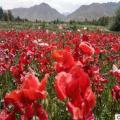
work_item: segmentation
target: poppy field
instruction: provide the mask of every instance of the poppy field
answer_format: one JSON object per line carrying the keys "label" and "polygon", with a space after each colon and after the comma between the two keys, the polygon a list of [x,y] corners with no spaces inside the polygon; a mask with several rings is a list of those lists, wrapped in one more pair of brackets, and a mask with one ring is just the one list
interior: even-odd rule
{"label": "poppy field", "polygon": [[0,120],[115,120],[115,114],[120,114],[120,34],[112,33],[107,33],[99,31],[92,31],[80,29],[74,31],[70,30],[60,31],[55,31],[44,29],[37,29],[33,30],[29,29],[25,30],[17,30],[0,30]]}

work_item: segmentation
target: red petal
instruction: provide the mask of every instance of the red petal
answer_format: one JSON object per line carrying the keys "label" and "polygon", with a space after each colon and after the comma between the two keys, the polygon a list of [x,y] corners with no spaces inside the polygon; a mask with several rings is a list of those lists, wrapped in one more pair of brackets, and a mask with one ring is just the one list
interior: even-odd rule
{"label": "red petal", "polygon": [[7,112],[7,110],[2,110],[0,114],[0,120],[15,120],[15,113],[14,112],[12,113]]}
{"label": "red petal", "polygon": [[90,85],[88,75],[84,72],[85,71],[81,69],[80,66],[76,66],[72,68],[70,72],[72,75],[72,82],[70,88],[69,86],[70,93],[74,95],[74,93],[73,89],[76,88],[77,88],[82,95],[84,95],[86,90],[89,86]]}
{"label": "red petal", "polygon": [[48,116],[47,113],[40,104],[36,103],[35,102],[34,106],[36,113],[36,114],[39,118],[39,120],[48,120]]}
{"label": "red petal", "polygon": [[21,98],[23,103],[28,103],[34,101],[36,99],[35,90],[33,89],[23,89],[22,91],[21,89],[22,98]]}
{"label": "red petal", "polygon": [[72,115],[73,120],[78,120],[81,119],[79,120],[83,119],[83,111],[80,110],[79,107],[75,107],[71,102],[68,102],[67,105],[67,107],[69,111]]}
{"label": "red petal", "polygon": [[45,74],[45,76],[40,83],[39,88],[40,91],[44,91],[46,87],[47,82],[49,75],[50,74]]}
{"label": "red petal", "polygon": [[5,99],[6,104],[7,103],[12,102],[16,102],[20,101],[21,94],[20,93],[18,90],[15,90],[10,93],[6,94]]}
{"label": "red petal", "polygon": [[26,75],[23,81],[22,89],[31,89],[29,88],[37,89],[39,86],[39,82],[38,78],[34,75],[33,74],[30,74]]}
{"label": "red petal", "polygon": [[62,72],[58,74],[55,79],[56,79],[55,82],[55,89],[57,93],[57,96],[60,98],[58,99],[64,100],[67,96],[66,90],[67,84],[71,78],[71,74],[65,73],[66,72]]}
{"label": "red petal", "polygon": [[52,55],[52,58],[56,60],[57,62],[61,62],[63,57],[63,50],[55,50]]}
{"label": "red petal", "polygon": [[94,49],[89,45],[83,42],[79,45],[79,47],[82,51],[84,53],[89,55],[93,55],[94,53]]}
{"label": "red petal", "polygon": [[28,119],[29,117],[29,119],[33,117],[34,113],[34,110],[32,105],[28,106],[27,105],[25,112],[25,117],[26,115]]}
{"label": "red petal", "polygon": [[71,54],[70,51],[66,50],[57,50],[53,53],[52,57],[60,64],[63,65],[64,69],[67,70],[68,70],[73,67],[74,64],[75,66],[75,62],[74,59]]}
{"label": "red petal", "polygon": [[95,96],[90,87],[86,90],[86,92],[84,97],[86,104],[86,109],[87,107],[86,112],[86,113],[90,112],[91,109],[95,107],[96,103],[96,99]]}

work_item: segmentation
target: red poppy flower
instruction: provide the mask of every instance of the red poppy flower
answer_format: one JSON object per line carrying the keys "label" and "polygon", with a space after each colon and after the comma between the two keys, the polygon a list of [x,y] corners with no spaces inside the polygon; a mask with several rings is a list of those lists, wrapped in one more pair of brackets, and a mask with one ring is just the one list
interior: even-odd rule
{"label": "red poppy flower", "polygon": [[67,83],[68,85],[70,81],[71,83],[71,76],[72,78],[71,74],[65,72],[61,72],[54,78],[56,79],[55,82],[55,87],[57,94],[59,98],[59,99],[64,100],[66,97],[67,99],[68,94],[67,96]]}
{"label": "red poppy flower", "polygon": [[87,74],[79,67],[81,66],[74,66],[70,71],[69,73],[64,72],[58,73],[57,77],[56,75],[55,85],[55,89],[57,94],[59,98],[59,99],[63,100],[67,98],[69,98],[70,102],[67,103],[67,105],[69,112],[71,112],[73,119],[79,120],[77,119],[83,119],[90,111],[91,113],[92,108],[94,107],[96,103],[95,96],[90,87],[90,85],[89,80]]}
{"label": "red poppy flower", "polygon": [[79,46],[80,50],[85,54],[89,55],[93,55],[94,53],[94,49],[90,44],[85,42],[81,42],[81,44]]}
{"label": "red poppy flower", "polygon": [[[13,108],[13,112],[8,113],[8,116],[11,116],[15,111],[15,113],[17,112],[21,113],[21,118],[22,120],[26,120],[27,118],[27,120],[32,118],[34,114],[35,113],[33,108],[36,107],[35,109],[37,110],[37,116],[40,118],[38,119],[43,118],[43,120],[47,120],[47,114],[39,104],[35,103],[36,100],[40,99],[44,99],[46,97],[47,93],[45,90],[46,85],[48,77],[48,74],[46,74],[44,78],[43,78],[40,83],[37,77],[36,78],[34,74],[29,73],[23,78],[23,82],[20,88],[20,89],[12,91],[11,93],[6,94],[5,98],[4,98],[5,100],[5,104],[7,108],[10,104]],[[1,115],[0,118],[1,119],[3,115]],[[7,111],[5,114],[7,115]],[[33,104],[34,102],[34,106]],[[3,118],[2,120],[4,120]],[[7,120],[6,118],[5,120]]]}
{"label": "red poppy flower", "polygon": [[15,112],[23,112],[23,104],[21,102],[21,95],[20,91],[16,90],[15,90],[10,93],[6,94],[5,99],[4,97],[5,103],[6,106],[12,105],[13,108]]}
{"label": "red poppy flower", "polygon": [[114,85],[116,86],[113,86],[112,90],[112,94],[113,98],[119,101],[120,101],[120,86],[118,85]]}
{"label": "red poppy flower", "polygon": [[48,77],[48,74],[46,74],[44,78],[40,83],[39,81],[37,77],[36,77],[32,74],[27,74],[24,79],[20,89],[19,90],[15,90],[5,96],[5,101],[8,105],[8,103],[12,103],[18,106],[17,109],[18,107],[21,108],[21,106],[19,105],[24,104],[29,104],[36,100],[45,98],[47,94],[47,92],[45,90],[46,85]]}
{"label": "red poppy flower", "polygon": [[53,52],[52,57],[53,58],[56,60],[58,65],[56,65],[58,68],[59,69],[58,71],[60,72],[59,70],[65,70],[68,71],[73,67],[74,64],[75,66],[75,62],[74,59],[71,54],[70,51],[66,50],[57,50]]}
{"label": "red poppy flower", "polygon": [[[68,102],[67,105],[67,107],[69,111],[72,115],[73,120],[94,120],[94,115],[92,111],[91,113],[91,111],[84,116],[83,115],[83,110],[82,112],[83,109],[81,109],[77,107],[76,107],[70,102]],[[83,107],[84,108],[84,104],[82,105]]]}

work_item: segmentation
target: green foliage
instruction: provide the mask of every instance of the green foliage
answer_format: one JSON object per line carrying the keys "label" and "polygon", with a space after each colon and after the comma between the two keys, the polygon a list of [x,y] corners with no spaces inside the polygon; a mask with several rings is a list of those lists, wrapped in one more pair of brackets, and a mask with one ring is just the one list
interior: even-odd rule
{"label": "green foliage", "polygon": [[57,19],[53,21],[52,20],[53,24],[60,24],[64,23],[64,22],[58,19]]}
{"label": "green foliage", "polygon": [[77,23],[73,20],[70,20],[69,22],[70,24],[74,24]]}
{"label": "green foliage", "polygon": [[18,16],[15,18],[15,21],[19,21],[19,22],[23,20]]}
{"label": "green foliage", "polygon": [[26,19],[21,19],[19,16],[15,18],[12,14],[13,13],[9,10],[5,12],[4,13],[1,7],[0,10],[0,20],[7,21],[11,21],[24,22],[28,22],[28,20]]}
{"label": "green foliage", "polygon": [[69,25],[69,29],[73,30],[77,30],[77,22],[73,20],[70,21],[68,27]]}
{"label": "green foliage", "polygon": [[8,13],[8,17],[9,21],[13,21],[14,19],[14,18],[11,11],[9,9],[7,15]]}
{"label": "green foliage", "polygon": [[105,26],[108,25],[109,21],[109,17],[100,17],[97,22],[97,25]]}
{"label": "green foliage", "polygon": [[14,16],[13,16],[11,11],[9,9],[8,11],[3,13],[3,20],[6,21],[14,21]]}
{"label": "green foliage", "polygon": [[120,31],[120,6],[115,13],[116,14],[114,18],[112,20],[110,24],[110,30],[113,31]]}
{"label": "green foliage", "polygon": [[8,15],[7,12],[4,12],[3,19],[5,21],[9,21]]}
{"label": "green foliage", "polygon": [[2,20],[3,16],[3,10],[0,6],[0,20]]}
{"label": "green foliage", "polygon": [[41,28],[44,29],[45,29],[46,25],[46,22],[44,20],[41,24]]}
{"label": "green foliage", "polygon": [[84,21],[79,21],[79,22],[71,20],[69,23],[71,25],[79,24],[82,25],[90,25],[103,26],[107,26],[109,22],[110,17],[104,17],[106,16],[102,17],[101,17],[97,20],[95,19],[91,20],[91,21],[86,18]]}

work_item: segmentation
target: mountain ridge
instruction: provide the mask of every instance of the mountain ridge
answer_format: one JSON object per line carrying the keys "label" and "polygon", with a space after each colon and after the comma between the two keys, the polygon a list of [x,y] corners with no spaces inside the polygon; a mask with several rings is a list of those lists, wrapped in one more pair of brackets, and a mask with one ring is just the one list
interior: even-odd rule
{"label": "mountain ridge", "polygon": [[86,19],[90,20],[97,19],[100,17],[107,16],[114,16],[114,12],[118,7],[119,5],[120,7],[120,2],[109,2],[107,3],[93,3],[89,5],[81,5],[78,9],[71,13],[66,15],[67,14],[62,14],[59,12],[57,10],[46,3],[40,3],[42,4],[32,6],[28,8],[15,8],[11,10],[13,15],[16,17],[18,16],[22,18],[26,18],[32,21],[38,20],[45,21],[52,21],[58,19],[68,21],[72,20],[79,21],[84,21]]}
{"label": "mountain ridge", "polygon": [[35,21],[37,18],[37,20],[46,21],[51,21],[57,19],[61,19],[61,21],[64,17],[65,16],[58,12],[58,11],[47,4],[45,3],[41,3],[40,5],[36,5],[29,8],[16,8],[12,10],[11,9],[13,16],[17,17],[18,16],[22,18],[26,18],[30,20]]}
{"label": "mountain ridge", "polygon": [[107,3],[93,3],[89,5],[83,5],[81,6],[75,11],[69,15],[67,17],[67,21],[71,20],[80,21],[84,21],[86,19],[90,20],[97,19],[104,16],[110,16],[108,17],[114,16],[114,13],[116,9],[120,6],[120,2],[116,3],[117,2],[109,2]]}

